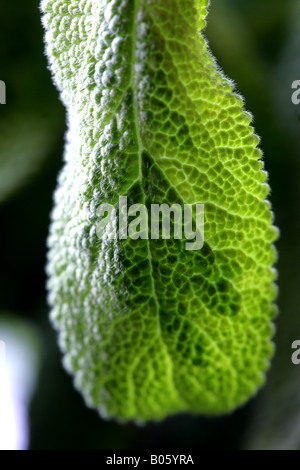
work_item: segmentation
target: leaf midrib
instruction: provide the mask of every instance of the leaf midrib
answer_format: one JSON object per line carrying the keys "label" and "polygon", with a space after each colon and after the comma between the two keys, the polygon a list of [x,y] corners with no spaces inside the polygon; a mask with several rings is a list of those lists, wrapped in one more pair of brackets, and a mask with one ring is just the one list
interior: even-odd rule
{"label": "leaf midrib", "polygon": [[[135,88],[136,90],[135,81],[135,65],[137,46],[136,48],[137,40],[137,18],[141,4],[141,0],[135,0],[132,28],[131,43],[131,61],[129,87],[132,89],[132,96],[135,132],[137,141],[138,153],[139,174],[137,179],[140,183],[143,196],[143,202],[145,205],[146,199],[146,195],[144,191],[142,182],[143,174],[143,163],[142,154],[143,150],[146,150],[142,142],[138,121],[138,113]],[[161,323],[160,312],[161,309],[159,300],[156,292],[155,281],[153,274],[153,266],[151,248],[149,239],[147,239],[148,257],[150,269],[150,273],[152,296],[155,303],[158,328],[159,334],[158,334],[165,348],[166,354],[166,359],[168,360],[171,382],[173,385],[173,389],[177,399],[185,402],[179,393],[175,383],[173,371],[173,365],[167,345],[164,340]],[[133,371],[135,367],[135,364],[133,364]],[[136,361],[138,364],[138,357]]]}

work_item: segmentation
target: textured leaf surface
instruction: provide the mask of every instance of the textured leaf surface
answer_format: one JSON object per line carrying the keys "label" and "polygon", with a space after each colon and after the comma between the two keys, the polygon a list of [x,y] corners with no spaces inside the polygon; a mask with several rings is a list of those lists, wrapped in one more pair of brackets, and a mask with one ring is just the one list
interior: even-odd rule
{"label": "textured leaf surface", "polygon": [[[227,412],[246,401],[262,384],[272,350],[271,344],[275,273],[271,267],[276,257],[272,243],[276,237],[269,204],[265,199],[269,191],[258,145],[259,141],[250,125],[251,116],[243,110],[243,100],[233,92],[233,86],[218,69],[200,32],[204,28],[208,0],[70,0],[44,0],[42,4],[48,53],[56,82],[68,111],[69,125],[64,168],[59,179],[49,243],[49,287],[53,321],[60,333],[60,344],[65,353],[65,366],[75,374],[76,386],[82,391],[88,403],[98,408],[102,415],[139,420],[160,419],[169,414],[185,411],[213,414]],[[205,243],[201,251],[185,251],[185,240],[100,240],[97,236],[97,209],[103,202],[117,204],[120,195],[127,195],[130,203],[205,204]]]}

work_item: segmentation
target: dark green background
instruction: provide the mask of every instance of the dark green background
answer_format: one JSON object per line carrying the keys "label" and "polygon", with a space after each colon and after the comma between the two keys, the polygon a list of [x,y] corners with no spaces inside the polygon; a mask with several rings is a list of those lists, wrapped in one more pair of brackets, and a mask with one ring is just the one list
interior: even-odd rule
{"label": "dark green background", "polygon": [[38,384],[30,410],[31,449],[117,449],[154,450],[269,448],[300,448],[300,368],[291,363],[291,343],[300,338],[299,299],[300,262],[299,223],[300,193],[299,188],[300,154],[300,108],[291,103],[291,85],[294,80],[300,80],[300,1],[288,0],[277,2],[270,0],[213,0],[206,34],[213,52],[225,74],[236,82],[238,91],[245,97],[246,108],[253,113],[255,129],[262,139],[261,145],[272,191],[270,197],[275,215],[275,221],[281,232],[277,247],[280,256],[277,265],[279,275],[279,303],[280,314],[276,320],[277,332],[275,339],[277,350],[268,378],[267,386],[245,406],[229,416],[211,419],[197,416],[179,416],[171,418],[160,424],[149,424],[144,427],[107,422],[99,418],[95,412],[86,408],[82,398],[73,388],[71,378],[63,370],[54,332],[49,324],[45,285],[46,244],[53,193],[58,172],[62,164],[65,126],[64,111],[52,82],[44,54],[43,33],[40,19],[39,2],[35,0],[0,2],[0,79],[7,83],[7,105],[0,105],[0,201],[1,221],[0,244],[1,273],[0,292],[0,316],[12,312],[33,323],[39,332],[42,345],[41,368]]}

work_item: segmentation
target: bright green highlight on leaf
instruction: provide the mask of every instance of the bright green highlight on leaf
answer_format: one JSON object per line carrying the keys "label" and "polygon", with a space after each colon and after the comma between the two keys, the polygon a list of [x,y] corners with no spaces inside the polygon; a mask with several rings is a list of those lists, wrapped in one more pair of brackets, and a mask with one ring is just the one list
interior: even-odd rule
{"label": "bright green highlight on leaf", "polygon": [[[59,333],[61,347],[65,353],[65,365],[75,376],[76,385],[83,393],[87,402],[105,416],[142,421],[162,418],[178,412],[225,413],[244,403],[262,385],[272,352],[272,320],[276,310],[272,302],[276,296],[274,263],[276,256],[272,244],[277,235],[267,197],[269,191],[258,145],[259,141],[250,124],[252,116],[244,111],[242,99],[233,92],[233,84],[220,73],[200,31],[204,28],[209,0],[44,0],[42,4],[48,53],[54,77],[68,111],[69,128],[63,168],[56,193],[49,244],[48,274],[52,319]],[[205,204],[205,244],[200,251],[185,251],[185,240],[100,240],[96,233],[98,208],[103,203],[118,204],[119,196],[128,196],[128,204]]]}

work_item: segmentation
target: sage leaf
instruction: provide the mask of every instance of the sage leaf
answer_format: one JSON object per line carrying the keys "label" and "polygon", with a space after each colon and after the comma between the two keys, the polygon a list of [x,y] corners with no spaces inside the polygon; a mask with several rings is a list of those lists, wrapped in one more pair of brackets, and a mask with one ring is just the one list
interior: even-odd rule
{"label": "sage leaf", "polygon": [[[55,81],[68,112],[69,127],[65,151],[65,165],[59,177],[49,239],[48,272],[49,299],[52,306],[51,318],[57,330],[66,368],[75,376],[75,386],[83,392],[87,403],[97,409],[102,416],[138,421],[157,420],[178,412],[217,414],[229,412],[249,399],[263,383],[273,349],[272,343],[276,273],[272,266],[276,258],[273,243],[277,236],[269,203],[266,199],[269,190],[258,145],[259,141],[251,126],[252,116],[244,110],[242,98],[235,93],[233,83],[224,76],[217,66],[200,31],[204,29],[209,0],[42,0],[48,57]],[[117,208],[119,199],[126,196],[129,204],[180,204],[203,204],[205,209],[205,242],[201,250],[185,250],[185,239],[102,239],[97,236],[98,215],[101,204],[110,204]]]}

